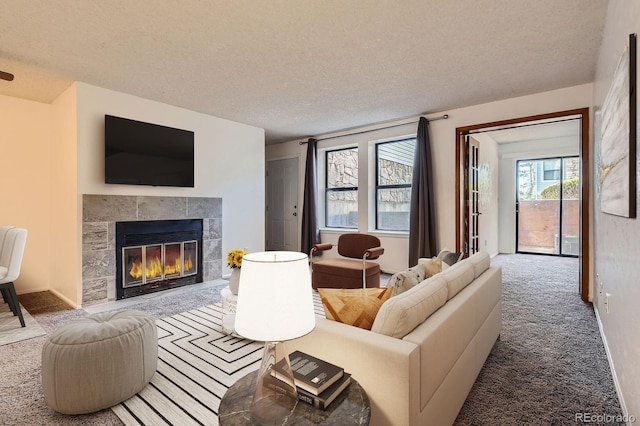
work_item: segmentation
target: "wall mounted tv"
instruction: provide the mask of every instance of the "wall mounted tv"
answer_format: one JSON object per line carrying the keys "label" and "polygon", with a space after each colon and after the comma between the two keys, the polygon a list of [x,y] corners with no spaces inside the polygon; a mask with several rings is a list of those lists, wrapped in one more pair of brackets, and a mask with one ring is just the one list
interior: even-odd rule
{"label": "wall mounted tv", "polygon": [[105,182],[109,184],[119,184],[188,187],[194,187],[194,132],[109,115],[105,115]]}

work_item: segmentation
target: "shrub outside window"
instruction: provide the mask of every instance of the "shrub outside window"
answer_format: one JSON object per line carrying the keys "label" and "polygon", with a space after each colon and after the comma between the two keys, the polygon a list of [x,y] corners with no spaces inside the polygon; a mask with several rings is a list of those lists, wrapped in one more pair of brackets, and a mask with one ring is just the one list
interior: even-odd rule
{"label": "shrub outside window", "polygon": [[325,226],[333,228],[352,228],[357,229],[358,224],[358,152],[357,148],[348,148],[346,149],[334,150],[326,152],[325,195]]}
{"label": "shrub outside window", "polygon": [[377,143],[376,146],[376,230],[397,231],[409,231],[409,220],[413,167],[416,139],[410,138],[396,141]]}

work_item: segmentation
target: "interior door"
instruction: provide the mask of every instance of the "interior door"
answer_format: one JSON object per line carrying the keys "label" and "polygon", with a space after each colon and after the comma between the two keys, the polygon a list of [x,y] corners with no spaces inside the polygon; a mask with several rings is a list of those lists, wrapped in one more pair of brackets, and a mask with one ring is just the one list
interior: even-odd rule
{"label": "interior door", "polygon": [[267,237],[266,246],[267,250],[298,251],[298,157],[288,159],[267,161],[267,226]]}
{"label": "interior door", "polygon": [[472,255],[479,251],[479,236],[480,232],[479,227],[481,213],[479,209],[479,144],[477,140],[467,137],[468,153],[468,177],[469,185],[467,205],[469,226],[468,239],[468,256]]}
{"label": "interior door", "polygon": [[462,211],[462,221],[463,246],[460,248],[466,257],[476,253],[479,249],[480,232],[479,227],[479,218],[481,213],[479,209],[479,142],[467,134],[464,137],[464,161],[461,175],[464,200]]}

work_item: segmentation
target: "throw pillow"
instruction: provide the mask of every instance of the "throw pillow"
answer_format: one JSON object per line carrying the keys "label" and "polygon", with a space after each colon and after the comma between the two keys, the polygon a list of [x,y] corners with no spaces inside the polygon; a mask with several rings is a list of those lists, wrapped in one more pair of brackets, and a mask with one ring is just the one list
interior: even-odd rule
{"label": "throw pillow", "polygon": [[463,253],[461,252],[452,252],[445,248],[438,254],[437,258],[441,260],[442,264],[442,271],[453,265],[462,259]]}
{"label": "throw pillow", "polygon": [[333,320],[365,329],[370,330],[378,311],[382,305],[391,295],[391,287],[384,287],[382,288],[344,289],[319,288],[318,292],[321,298],[327,319]]}
{"label": "throw pillow", "polygon": [[429,259],[418,259],[419,264],[422,264],[425,269],[425,279],[429,278],[433,276],[442,271],[442,261],[436,257]]}
{"label": "throw pillow", "polygon": [[391,296],[395,296],[408,290],[424,280],[426,277],[426,269],[424,264],[419,263],[419,264],[413,267],[395,274],[390,277],[387,286],[392,288]]}

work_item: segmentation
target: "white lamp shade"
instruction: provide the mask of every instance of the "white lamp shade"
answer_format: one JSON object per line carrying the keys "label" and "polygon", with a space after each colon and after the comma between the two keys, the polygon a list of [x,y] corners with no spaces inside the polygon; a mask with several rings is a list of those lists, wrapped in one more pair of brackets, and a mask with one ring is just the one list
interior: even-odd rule
{"label": "white lamp shade", "polygon": [[308,258],[304,253],[281,251],[249,253],[243,257],[235,319],[235,331],[242,336],[252,340],[268,342],[284,341],[300,337],[312,331],[315,326],[315,318]]}

